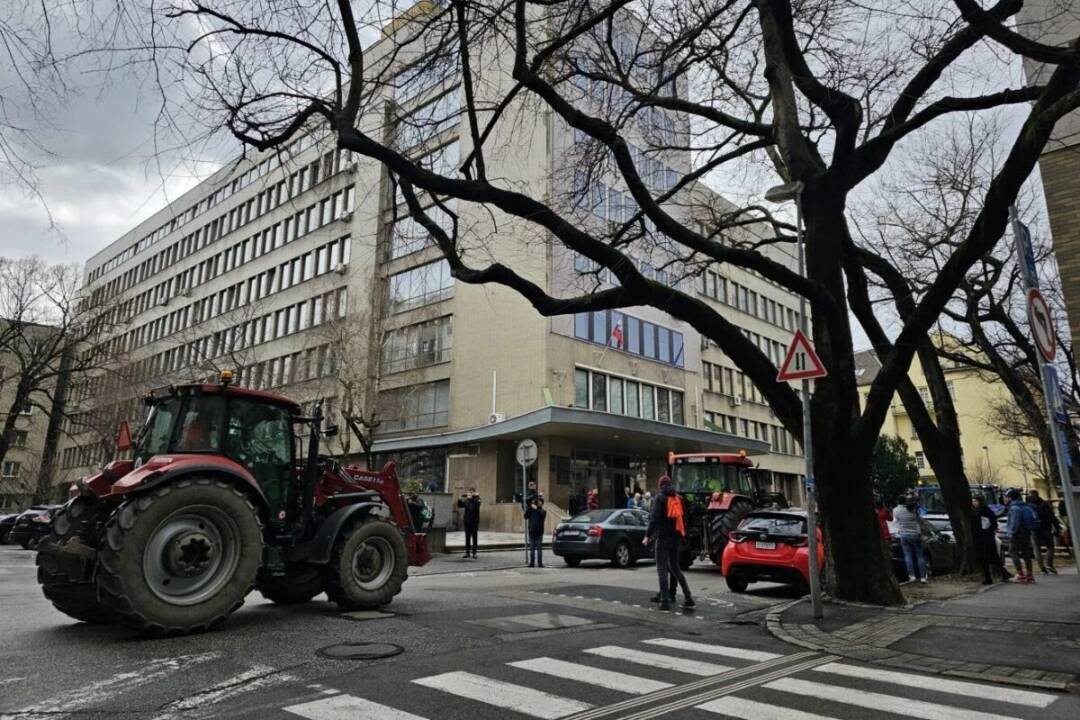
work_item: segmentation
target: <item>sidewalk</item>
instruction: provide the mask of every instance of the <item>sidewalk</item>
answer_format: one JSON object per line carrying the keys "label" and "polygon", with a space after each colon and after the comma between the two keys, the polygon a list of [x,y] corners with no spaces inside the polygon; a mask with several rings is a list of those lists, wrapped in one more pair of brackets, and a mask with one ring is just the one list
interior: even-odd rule
{"label": "sidewalk", "polygon": [[[1072,567],[1055,576],[1038,576],[1034,585],[1000,583],[990,587],[947,577],[926,587],[940,595],[958,593],[950,599],[926,599],[900,610],[832,602],[825,603],[823,619],[815,624],[807,598],[776,607],[766,615],[767,629],[777,638],[801,647],[884,666],[1013,685],[1080,692],[1080,583]],[[914,599],[923,588],[911,588]]]}
{"label": "sidewalk", "polygon": [[[523,533],[516,533],[481,531],[478,534],[478,544],[479,552],[514,549],[520,549],[524,550],[525,544]],[[446,545],[447,553],[463,553],[465,546],[465,536],[463,531],[447,531],[446,536]],[[551,543],[549,536],[545,534],[544,547],[550,547]]]}

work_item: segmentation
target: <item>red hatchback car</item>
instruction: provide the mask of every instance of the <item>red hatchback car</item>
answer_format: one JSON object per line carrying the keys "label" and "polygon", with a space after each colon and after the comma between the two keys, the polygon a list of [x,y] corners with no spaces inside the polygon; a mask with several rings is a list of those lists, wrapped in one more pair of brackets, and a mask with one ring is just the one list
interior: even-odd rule
{"label": "red hatchback car", "polygon": [[[762,581],[794,585],[801,588],[809,588],[807,529],[805,510],[797,509],[764,510],[748,513],[732,533],[723,555],[721,568],[729,588],[734,592],[745,592],[749,583]],[[818,567],[824,567],[824,551],[822,545],[820,528],[817,532]]]}

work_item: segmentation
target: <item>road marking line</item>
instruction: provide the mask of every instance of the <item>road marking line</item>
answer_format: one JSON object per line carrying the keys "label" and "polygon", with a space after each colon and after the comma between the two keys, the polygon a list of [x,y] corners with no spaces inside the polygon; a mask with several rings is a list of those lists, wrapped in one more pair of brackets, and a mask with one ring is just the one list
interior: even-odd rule
{"label": "road marking line", "polygon": [[854,678],[872,680],[928,690],[975,697],[1000,702],[1044,708],[1056,700],[1057,696],[1048,694],[973,682],[945,679],[940,676],[927,676],[910,674],[869,667],[863,667],[838,663],[831,663],[813,669],[817,672],[822,672]]}
{"label": "road marking line", "polygon": [[784,678],[762,685],[766,689],[776,690],[793,694],[812,697],[869,709],[877,713],[886,712],[923,720],[1015,720],[1014,716],[999,715],[949,706],[902,697],[793,678]]}
{"label": "road marking line", "polygon": [[507,663],[509,666],[580,682],[631,694],[642,695],[672,687],[671,683],[664,682],[560,660],[548,657],[540,657],[523,661]]}
{"label": "road marking line", "polygon": [[129,692],[137,687],[151,683],[175,672],[219,658],[221,653],[214,652],[151,660],[133,670],[118,673],[107,679],[91,683],[81,688],[13,712],[17,714],[33,714],[73,712],[87,707],[119,694]]}
{"label": "road marking line", "polygon": [[517,712],[549,720],[554,720],[593,708],[592,704],[566,698],[527,687],[497,680],[462,671],[454,671],[440,675],[412,680],[416,684]]}
{"label": "road marking line", "polygon": [[361,698],[349,695],[335,696],[283,708],[284,711],[313,720],[356,720],[360,717],[364,720],[426,720],[426,718]]}
{"label": "road marking line", "polygon": [[718,645],[714,645],[675,639],[658,638],[643,641],[644,644],[659,646],[674,649],[735,658],[760,662],[783,657],[779,654],[761,651],[757,651]]}
{"label": "road marking line", "polygon": [[637,650],[618,646],[604,646],[596,648],[587,649],[583,651],[589,654],[646,665],[661,669],[665,669],[688,674],[703,676],[717,675],[732,670],[732,667]]}
{"label": "road marking line", "polygon": [[731,696],[729,696],[695,706],[698,709],[720,714],[743,720],[835,720],[835,718],[824,716],[795,709],[778,706]]}
{"label": "road marking line", "polygon": [[200,710],[235,698],[240,695],[258,690],[269,685],[294,681],[294,677],[272,667],[263,665],[255,665],[250,669],[216,684],[207,689],[171,703],[162,708],[163,712],[155,716],[153,720],[171,720],[175,718],[189,718]]}

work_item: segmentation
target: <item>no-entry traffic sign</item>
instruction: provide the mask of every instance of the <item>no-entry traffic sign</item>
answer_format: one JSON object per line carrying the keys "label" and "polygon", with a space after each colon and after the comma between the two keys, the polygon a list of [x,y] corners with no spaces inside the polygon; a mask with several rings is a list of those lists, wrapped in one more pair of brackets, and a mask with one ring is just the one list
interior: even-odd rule
{"label": "no-entry traffic sign", "polygon": [[1027,305],[1029,321],[1031,327],[1033,338],[1038,349],[1047,362],[1053,362],[1056,352],[1056,333],[1050,308],[1044,297],[1036,287],[1028,290],[1028,300]]}
{"label": "no-entry traffic sign", "polygon": [[797,329],[781,366],[777,377],[778,381],[787,381],[819,378],[827,375],[826,369],[814,350],[809,340],[801,330]]}

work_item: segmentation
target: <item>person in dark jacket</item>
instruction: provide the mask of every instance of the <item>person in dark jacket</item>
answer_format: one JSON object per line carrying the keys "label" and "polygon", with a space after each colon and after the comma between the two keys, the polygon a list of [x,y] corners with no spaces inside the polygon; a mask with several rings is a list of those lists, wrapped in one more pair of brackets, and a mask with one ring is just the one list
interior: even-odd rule
{"label": "person in dark jacket", "polygon": [[542,557],[542,548],[546,515],[546,511],[543,507],[544,503],[543,498],[537,497],[530,501],[529,505],[524,514],[527,527],[528,545],[528,567],[544,567]]}
{"label": "person in dark jacket", "polygon": [[463,524],[465,535],[465,558],[477,559],[478,533],[480,514],[481,498],[477,493],[475,487],[471,487],[457,502],[459,508],[463,509]]}
{"label": "person in dark jacket", "polygon": [[684,527],[680,533],[680,522],[669,509],[669,504],[682,502],[673,489],[670,477],[663,475],[659,481],[659,492],[654,501],[644,543],[647,545],[655,541],[655,556],[659,585],[660,598],[659,609],[663,611],[669,610],[675,594],[669,595],[669,577],[673,576],[682,590],[684,597],[682,607],[688,609],[695,606],[688,583],[679,565],[679,550],[685,531]]}
{"label": "person in dark jacket", "polygon": [[[1062,527],[1060,522],[1055,515],[1051,504],[1043,500],[1038,491],[1033,489],[1028,492],[1027,501],[1034,509],[1039,520],[1039,528],[1034,534],[1033,540],[1036,557],[1042,574],[1057,574],[1054,564],[1055,536],[1061,532]],[[1046,551],[1045,563],[1043,553],[1044,547]]]}
{"label": "person in dark jacket", "polygon": [[970,521],[974,552],[976,561],[982,569],[984,577],[983,584],[987,585],[992,584],[991,567],[995,568],[1000,572],[1002,581],[1008,581],[1013,576],[1007,571],[995,541],[997,523],[997,519],[991,510],[987,507],[983,498],[975,495],[972,500],[972,516]]}
{"label": "person in dark jacket", "polygon": [[411,493],[408,497],[407,502],[408,510],[410,514],[414,531],[421,532],[425,523],[424,512],[425,506],[416,493]]}

